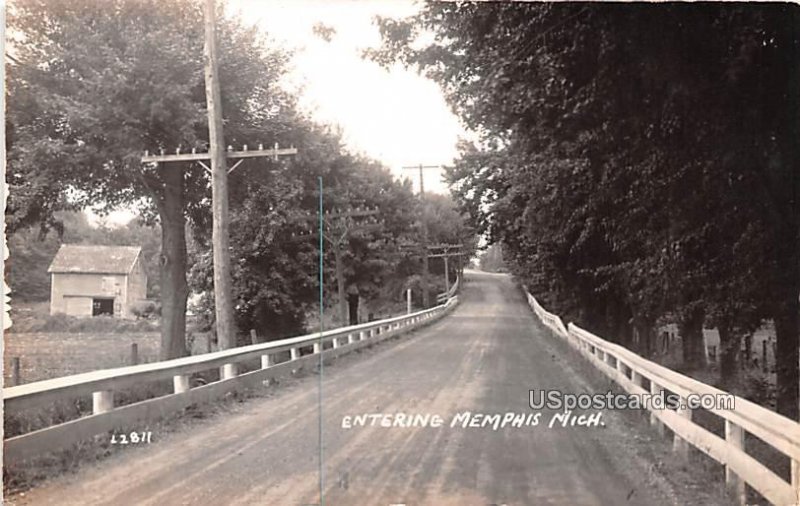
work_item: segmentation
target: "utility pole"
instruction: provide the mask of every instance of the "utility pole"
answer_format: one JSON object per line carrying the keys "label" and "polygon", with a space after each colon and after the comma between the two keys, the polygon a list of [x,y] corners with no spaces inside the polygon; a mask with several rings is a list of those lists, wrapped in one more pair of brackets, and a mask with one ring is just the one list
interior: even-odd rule
{"label": "utility pole", "polygon": [[[443,250],[442,252],[430,255],[430,258],[442,257],[444,261],[445,280],[446,286],[446,291],[449,291],[450,287],[449,276],[449,265],[448,260],[449,256],[460,257],[462,253],[460,252],[461,244],[446,244],[429,247],[431,249],[439,249]],[[451,252],[452,249],[456,249],[457,251]]]}
{"label": "utility pole", "polygon": [[[444,260],[446,290],[448,293],[450,288],[449,277],[449,266],[448,257],[455,257],[459,259],[459,264],[463,254],[461,250],[463,244],[437,244],[433,245],[429,245],[425,248],[426,252],[425,257],[432,258],[443,258]],[[417,243],[404,243],[400,245],[402,251],[412,251],[421,249],[421,244]]]}
{"label": "utility pole", "polygon": [[[379,209],[365,209],[357,208],[345,211],[326,211],[323,215],[324,230],[323,237],[331,244],[334,253],[340,316],[343,325],[347,325],[348,317],[342,246],[347,239],[350,233],[360,230],[367,230],[378,223],[374,221],[365,223],[356,223],[354,218],[368,218],[379,214]],[[314,234],[310,233],[306,234],[297,234],[298,238],[310,237]],[[308,219],[319,219],[309,215]]]}
{"label": "utility pole", "polygon": [[227,166],[225,156],[220,87],[219,83],[215,25],[215,0],[205,0],[204,25],[205,23],[204,69],[209,131],[209,151],[211,170],[213,220],[212,225],[213,275],[215,298],[215,317],[219,349],[235,348],[235,332],[233,314],[230,259]]}
{"label": "utility pole", "polygon": [[[228,349],[236,346],[231,284],[228,189],[228,175],[234,170],[247,158],[270,156],[277,161],[278,156],[296,154],[296,148],[280,149],[276,143],[274,149],[264,150],[262,144],[256,151],[248,151],[246,144],[242,151],[235,151],[229,146],[226,153],[223,130],[220,84],[219,83],[215,26],[215,0],[204,0],[204,70],[209,130],[209,153],[197,153],[195,148],[189,153],[181,153],[179,147],[174,155],[165,155],[162,149],[160,155],[150,155],[147,151],[141,160],[143,163],[196,162],[210,174],[212,190],[212,211],[213,215],[212,232],[213,269],[216,329],[219,349]],[[227,167],[227,159],[239,159],[229,170]],[[210,166],[203,162],[210,161]]]}
{"label": "utility pole", "polygon": [[429,261],[427,253],[428,233],[428,226],[427,222],[425,194],[424,187],[424,169],[440,169],[441,165],[426,165],[420,164],[416,166],[404,166],[403,169],[413,169],[419,171],[420,187],[420,198],[422,205],[422,214],[421,218],[422,234],[422,241],[421,241],[423,252],[422,258],[423,262],[422,287],[423,297],[423,309],[430,307],[429,280]]}
{"label": "utility pole", "polygon": [[[464,245],[460,244],[442,244],[438,245],[429,246],[429,250],[443,250],[440,252],[429,255],[430,258],[442,257],[444,261],[446,292],[449,292],[450,288],[448,259],[450,256],[459,257],[462,255],[460,249]],[[449,250],[457,250],[452,252]]]}

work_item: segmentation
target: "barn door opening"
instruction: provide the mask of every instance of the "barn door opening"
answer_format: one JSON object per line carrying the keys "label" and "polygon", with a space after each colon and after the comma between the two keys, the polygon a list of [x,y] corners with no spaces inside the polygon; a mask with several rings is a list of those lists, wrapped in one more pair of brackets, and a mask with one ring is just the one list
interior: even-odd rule
{"label": "barn door opening", "polygon": [[114,312],[114,298],[94,298],[92,306],[92,316],[104,315],[108,315],[113,316]]}

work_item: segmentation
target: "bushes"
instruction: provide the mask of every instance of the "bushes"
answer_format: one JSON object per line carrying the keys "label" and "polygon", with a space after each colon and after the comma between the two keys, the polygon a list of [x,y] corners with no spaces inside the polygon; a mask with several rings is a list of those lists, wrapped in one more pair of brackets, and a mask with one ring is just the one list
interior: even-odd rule
{"label": "bushes", "polygon": [[161,315],[161,308],[159,304],[151,300],[142,300],[133,303],[130,308],[131,313],[138,319],[148,319]]}

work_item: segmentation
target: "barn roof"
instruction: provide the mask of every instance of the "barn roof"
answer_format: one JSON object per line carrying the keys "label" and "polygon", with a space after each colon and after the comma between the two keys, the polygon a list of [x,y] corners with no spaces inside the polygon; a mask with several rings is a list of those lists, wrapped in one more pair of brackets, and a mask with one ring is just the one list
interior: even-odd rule
{"label": "barn roof", "polygon": [[128,274],[132,269],[137,258],[141,251],[141,247],[119,246],[75,245],[62,244],[48,269],[48,273],[81,273],[114,274]]}

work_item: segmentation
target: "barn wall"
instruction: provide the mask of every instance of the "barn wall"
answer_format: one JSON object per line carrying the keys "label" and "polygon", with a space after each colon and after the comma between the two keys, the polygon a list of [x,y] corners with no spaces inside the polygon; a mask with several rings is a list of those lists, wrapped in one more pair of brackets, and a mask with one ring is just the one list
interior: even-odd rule
{"label": "barn wall", "polygon": [[[147,278],[140,256],[136,261],[127,280],[127,300],[128,302],[126,310],[129,314],[132,306],[139,301],[142,301],[146,299],[147,291]],[[134,315],[130,314],[128,315],[131,317]]]}
{"label": "barn wall", "polygon": [[[127,289],[126,275],[91,274],[87,273],[52,273],[51,300],[50,314],[62,313],[77,316],[91,316],[91,301],[87,306],[85,302],[86,298],[98,297],[115,298],[114,315],[125,317],[129,315],[125,301]],[[67,299],[74,299],[78,297],[83,298],[83,303],[79,299],[68,302]]]}

